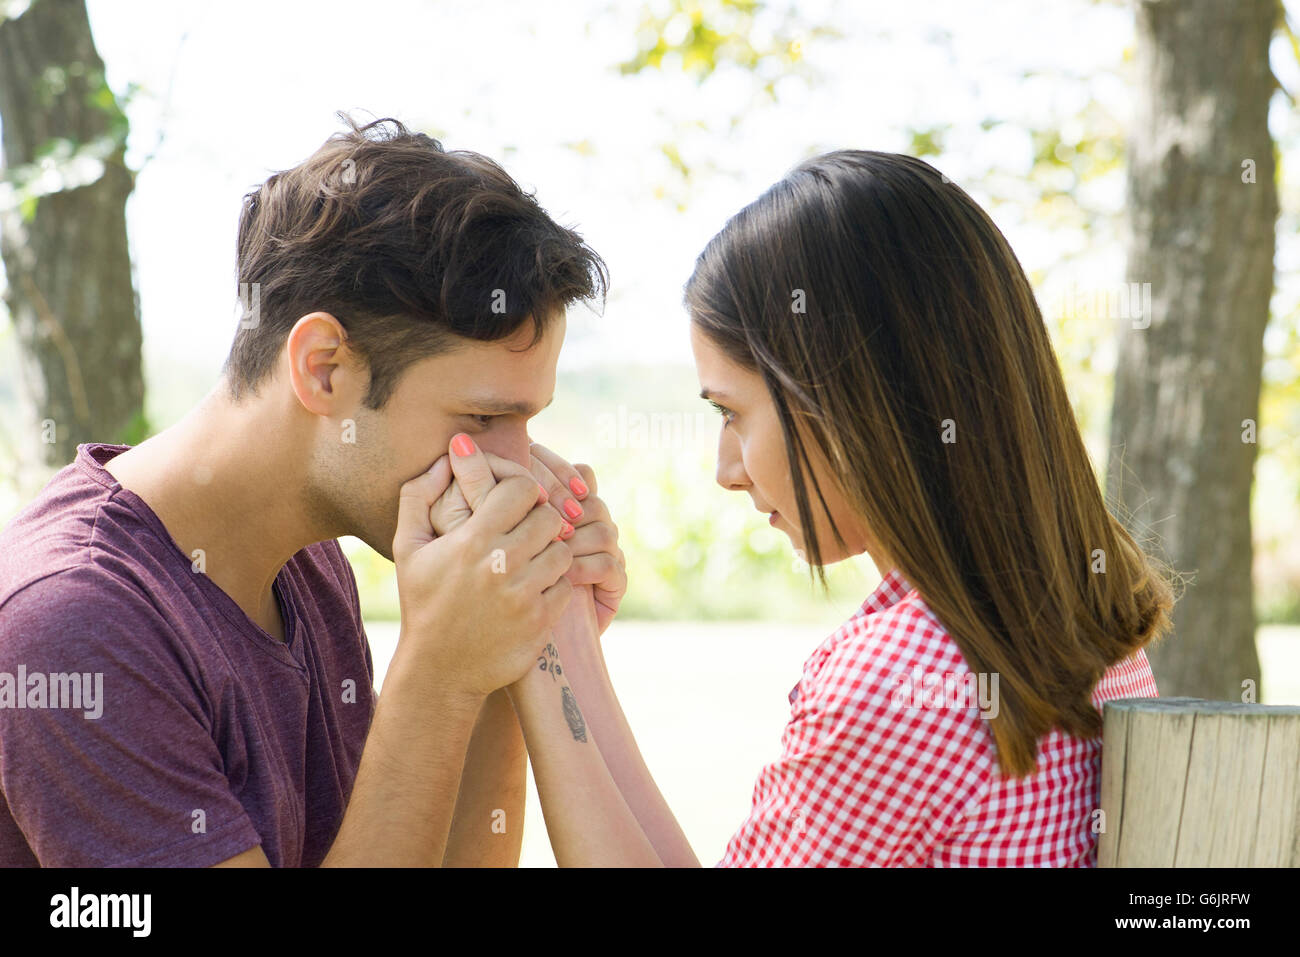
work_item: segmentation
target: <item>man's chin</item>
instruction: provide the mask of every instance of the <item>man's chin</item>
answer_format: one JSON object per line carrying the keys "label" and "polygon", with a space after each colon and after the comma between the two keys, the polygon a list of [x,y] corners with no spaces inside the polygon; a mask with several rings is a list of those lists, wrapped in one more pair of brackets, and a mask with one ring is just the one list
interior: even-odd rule
{"label": "man's chin", "polygon": [[375,540],[368,538],[361,539],[381,556],[391,562],[395,561],[393,554],[393,543],[394,533],[386,537]]}
{"label": "man's chin", "polygon": [[392,544],[395,533],[395,529],[385,534],[378,534],[368,530],[356,529],[346,533],[361,541],[390,562],[394,561]]}

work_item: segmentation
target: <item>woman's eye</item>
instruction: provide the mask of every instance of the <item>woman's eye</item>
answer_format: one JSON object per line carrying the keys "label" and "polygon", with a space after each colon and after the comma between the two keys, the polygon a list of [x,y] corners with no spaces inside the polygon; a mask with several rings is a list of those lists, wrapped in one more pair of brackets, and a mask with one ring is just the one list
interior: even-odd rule
{"label": "woman's eye", "polygon": [[735,414],[734,412],[712,400],[708,400],[710,405],[723,417],[725,423],[730,423]]}
{"label": "woman's eye", "polygon": [[492,415],[471,414],[469,417],[475,420],[477,424],[484,428],[488,427],[491,423],[491,421],[496,416]]}

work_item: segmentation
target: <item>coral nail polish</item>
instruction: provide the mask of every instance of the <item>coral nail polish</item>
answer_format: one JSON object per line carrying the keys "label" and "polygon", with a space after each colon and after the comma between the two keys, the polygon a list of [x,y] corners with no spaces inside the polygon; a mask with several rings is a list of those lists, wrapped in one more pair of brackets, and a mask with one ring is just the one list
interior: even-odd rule
{"label": "coral nail polish", "polygon": [[589,490],[585,483],[579,477],[575,476],[569,480],[569,487],[575,495],[581,497],[587,495]]}
{"label": "coral nail polish", "polygon": [[465,457],[473,454],[476,450],[475,445],[471,438],[463,432],[455,436],[451,442],[452,451],[459,457]]}
{"label": "coral nail polish", "polygon": [[565,502],[563,506],[563,511],[568,515],[570,519],[576,520],[583,514],[583,510],[579,504],[571,499]]}
{"label": "coral nail polish", "polygon": [[567,522],[563,522],[559,537],[562,540],[566,540],[574,534],[574,527]]}

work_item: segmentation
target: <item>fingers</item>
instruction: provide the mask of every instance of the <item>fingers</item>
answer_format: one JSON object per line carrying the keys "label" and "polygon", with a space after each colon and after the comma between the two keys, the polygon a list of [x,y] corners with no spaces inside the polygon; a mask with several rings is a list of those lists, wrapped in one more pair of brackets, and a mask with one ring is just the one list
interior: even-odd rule
{"label": "fingers", "polygon": [[498,480],[508,475],[531,476],[537,481],[541,492],[541,498],[539,503],[548,502],[564,520],[570,531],[562,531],[561,536],[562,540],[567,538],[571,531],[572,525],[569,514],[565,511],[563,499],[569,497],[552,474],[544,468],[537,468],[535,462],[532,470],[512,460],[504,458],[489,452],[486,454],[488,462]]}
{"label": "fingers", "polygon": [[450,442],[450,455],[451,467],[462,494],[471,511],[477,511],[497,481],[485,454],[466,433],[457,433]]}
{"label": "fingers", "polygon": [[[476,524],[485,533],[503,535],[516,529],[539,503],[541,491],[536,480],[530,476],[510,475],[496,484],[467,522]],[[560,528],[559,514],[550,509],[538,509],[541,514],[554,516],[554,529],[550,536],[555,537]]]}
{"label": "fingers", "polygon": [[526,578],[531,584],[531,589],[543,590],[565,580],[564,576],[571,565],[572,557],[565,545],[559,542],[551,542],[544,550],[531,561]]}
{"label": "fingers", "polygon": [[433,540],[435,534],[430,519],[430,509],[449,487],[452,477],[450,464],[445,456],[434,463],[430,470],[408,481],[401,486],[399,498],[398,521],[393,543],[394,561],[404,560],[413,551]]}
{"label": "fingers", "polygon": [[551,500],[567,519],[576,525],[588,520],[585,516],[586,508],[582,503],[593,493],[594,476],[587,467],[588,475],[584,476],[576,467],[569,464],[553,452],[534,442],[530,447],[532,470],[546,489]]}
{"label": "fingers", "polygon": [[542,591],[540,598],[543,613],[547,622],[553,625],[563,615],[573,595],[574,588],[566,578],[560,577],[554,584]]}
{"label": "fingers", "polygon": [[580,557],[574,557],[564,576],[575,586],[601,584],[614,576],[622,573],[623,569],[618,558],[609,552],[602,552]]}
{"label": "fingers", "polygon": [[524,467],[492,455],[477,446],[469,435],[459,433],[450,440],[450,454],[446,458],[454,479],[447,491],[430,510],[430,522],[437,536],[444,536],[467,520],[484,500],[499,479],[511,474],[530,475]]}
{"label": "fingers", "polygon": [[562,517],[570,530],[565,535],[571,534],[572,527],[585,519],[585,511],[583,507],[550,471],[547,467],[535,460],[531,464],[531,473],[546,492],[549,505]]}
{"label": "fingers", "polygon": [[[582,501],[594,492],[594,476],[589,466],[571,466],[550,450],[534,444],[529,452],[541,451],[545,459],[535,456],[531,459],[529,467],[480,449],[492,473],[498,481],[508,475],[532,475],[541,487],[544,501],[548,501],[568,524],[575,526],[591,521],[591,517]],[[567,540],[568,532],[561,534],[562,540]],[[471,508],[476,507],[471,499]]]}
{"label": "fingers", "polygon": [[529,447],[532,457],[546,466],[571,494],[578,499],[584,499],[595,491],[594,476],[589,467],[585,467],[588,474],[582,474],[578,467],[570,464],[555,453],[540,444],[534,443]]}
{"label": "fingers", "polygon": [[[449,487],[430,509],[429,517],[434,533],[438,536],[446,535],[468,519],[472,513],[461,491],[458,483],[453,479]],[[450,463],[446,467],[450,473]]]}
{"label": "fingers", "polygon": [[494,475],[499,480],[509,475],[521,475],[526,477],[532,474],[527,467],[513,460],[501,457],[490,452],[483,450]]}
{"label": "fingers", "polygon": [[571,551],[577,557],[604,552],[612,553],[618,550],[618,529],[611,521],[594,521],[576,528],[574,535],[565,540]]}
{"label": "fingers", "polygon": [[[485,452],[467,435],[459,432],[450,442],[450,466],[466,508],[458,514],[453,505],[448,508],[448,527],[454,527],[484,509],[496,490],[509,483],[513,490],[501,498],[496,507],[491,509],[484,524],[495,532],[508,532],[521,522],[533,505],[546,501],[546,492],[525,467]],[[529,507],[521,512],[518,507],[523,493],[531,484]]]}
{"label": "fingers", "polygon": [[597,484],[595,474],[589,465],[582,463],[575,463],[573,468],[578,471],[582,481],[587,488],[587,495],[595,495],[597,492]]}
{"label": "fingers", "polygon": [[[542,507],[534,507],[527,515],[505,538],[508,553],[524,560],[528,560],[540,553],[559,537],[564,521],[553,509]],[[510,481],[517,480],[513,476]]]}

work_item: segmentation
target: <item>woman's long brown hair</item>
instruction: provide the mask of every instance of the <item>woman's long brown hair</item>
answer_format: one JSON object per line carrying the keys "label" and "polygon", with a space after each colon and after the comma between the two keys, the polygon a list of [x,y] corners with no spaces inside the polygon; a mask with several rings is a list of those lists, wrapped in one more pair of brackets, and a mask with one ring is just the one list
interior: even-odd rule
{"label": "woman's long brown hair", "polygon": [[1036,771],[1038,739],[1055,727],[1082,738],[1100,736],[1103,721],[1090,696],[1106,669],[1168,631],[1174,596],[1168,568],[1141,549],[1106,507],[1032,289],[1005,237],[972,198],[925,162],[902,154],[844,150],[808,159],[730,220],[699,257],[684,296],[692,320],[732,361],[763,376],[782,422],[809,564],[824,576],[807,485],[825,514],[825,501],[810,469],[808,442],[834,467],[843,492],[889,560],[920,594],[960,648],[972,673],[998,674],[999,710],[991,723],[1001,770],[1012,777]]}

